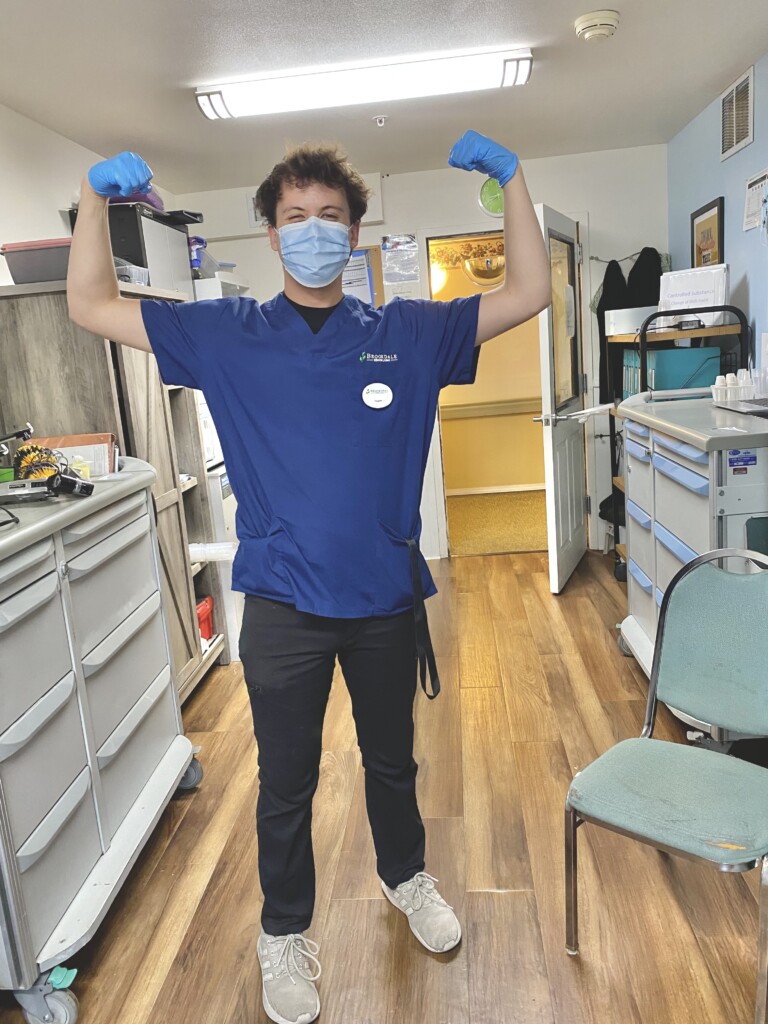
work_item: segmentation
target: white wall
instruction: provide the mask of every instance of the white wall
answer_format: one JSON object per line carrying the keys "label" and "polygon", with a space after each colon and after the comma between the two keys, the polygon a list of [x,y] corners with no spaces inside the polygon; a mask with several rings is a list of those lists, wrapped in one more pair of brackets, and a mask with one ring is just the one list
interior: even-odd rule
{"label": "white wall", "polygon": [[[602,280],[606,265],[589,261],[588,255],[619,259],[647,245],[668,251],[667,146],[655,146],[539,159],[524,162],[524,171],[532,198],[580,221],[585,229],[585,293],[590,298]],[[361,228],[361,243],[377,243],[383,234],[405,231],[422,234],[498,229],[499,221],[486,216],[477,205],[481,176],[447,168],[433,171],[385,176],[382,180],[383,224]],[[216,241],[209,246],[213,255],[238,263],[237,273],[251,282],[251,295],[262,301],[282,289],[282,267],[264,235]],[[594,419],[587,432],[588,469],[594,504],[610,493],[610,465],[608,440],[594,438],[594,434],[608,434],[608,417]],[[177,197],[181,207],[211,211],[211,218],[201,226],[201,233],[215,238],[226,225],[217,223],[222,205],[221,193],[199,194]],[[596,405],[598,400],[598,338],[595,317],[584,316],[586,361]],[[425,538],[444,537],[443,523],[431,523],[427,504],[422,509],[425,531],[424,552],[430,555],[445,554],[444,543],[430,550]],[[430,510],[442,505],[428,491],[432,479],[439,479],[432,458],[424,489]],[[590,544],[600,547],[604,530],[595,515],[590,533]],[[428,296],[428,283],[423,280],[422,294]]]}
{"label": "white wall", "polygon": [[[70,236],[69,219],[61,211],[67,210],[79,193],[80,182],[90,166],[104,157],[85,148],[0,104],[0,243]],[[13,283],[5,261],[0,257],[0,286]],[[168,208],[174,208],[175,200],[172,194],[157,188]]]}

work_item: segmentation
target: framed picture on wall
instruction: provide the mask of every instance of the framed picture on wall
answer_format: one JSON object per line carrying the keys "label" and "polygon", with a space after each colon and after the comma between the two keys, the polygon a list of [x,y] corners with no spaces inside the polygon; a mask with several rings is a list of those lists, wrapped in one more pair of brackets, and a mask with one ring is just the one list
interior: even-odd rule
{"label": "framed picture on wall", "polygon": [[724,197],[721,196],[692,213],[690,218],[691,228],[691,263],[693,268],[717,264],[724,262]]}

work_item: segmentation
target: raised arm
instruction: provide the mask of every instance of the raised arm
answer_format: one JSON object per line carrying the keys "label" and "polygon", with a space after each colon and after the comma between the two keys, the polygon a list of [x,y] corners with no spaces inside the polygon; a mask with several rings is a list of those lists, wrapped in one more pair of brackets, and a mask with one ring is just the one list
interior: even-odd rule
{"label": "raised arm", "polygon": [[482,295],[479,306],[476,346],[530,319],[548,306],[551,300],[551,283],[549,263],[540,227],[516,155],[498,143],[470,129],[461,137],[451,150],[448,164],[466,170],[478,170],[497,179],[502,187],[504,196],[504,228],[505,280],[501,286]]}
{"label": "raised arm", "polygon": [[114,267],[108,222],[108,199],[110,195],[130,195],[137,191],[147,191],[152,174],[148,166],[136,153],[124,153],[95,165],[83,180],[77,218],[73,235],[67,280],[67,295],[70,318],[77,324],[99,336],[136,348],[152,351],[142,318],[140,300],[121,297]]}

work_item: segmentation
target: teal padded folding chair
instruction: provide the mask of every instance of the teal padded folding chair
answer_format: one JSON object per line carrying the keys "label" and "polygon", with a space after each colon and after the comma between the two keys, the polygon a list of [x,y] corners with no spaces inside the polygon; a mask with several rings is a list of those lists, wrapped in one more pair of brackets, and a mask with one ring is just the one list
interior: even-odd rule
{"label": "teal padded folding chair", "polygon": [[[759,570],[768,570],[768,556],[739,549],[719,549],[693,559],[674,577],[663,598],[651,676],[644,729],[640,738],[620,742],[575,776],[566,800],[566,948],[571,955],[578,954],[577,865],[577,828],[587,821],[669,853],[712,864],[722,872],[744,872],[760,866],[758,973],[755,1024],[768,1024],[768,770],[715,751],[652,739],[658,699],[697,720],[749,736],[768,736],[768,571],[745,572],[744,558]],[[741,559],[740,572],[729,571],[725,566],[730,559]]]}

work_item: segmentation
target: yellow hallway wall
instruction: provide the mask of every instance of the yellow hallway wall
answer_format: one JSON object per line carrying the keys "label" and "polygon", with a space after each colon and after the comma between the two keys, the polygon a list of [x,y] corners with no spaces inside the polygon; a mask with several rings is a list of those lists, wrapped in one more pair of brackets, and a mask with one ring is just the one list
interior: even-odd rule
{"label": "yellow hallway wall", "polygon": [[[453,490],[542,484],[544,480],[542,427],[530,421],[537,412],[482,416],[483,408],[528,400],[538,405],[541,396],[538,319],[534,319],[488,342],[482,347],[476,383],[466,386],[452,386],[444,389],[440,396],[442,445],[446,490]],[[433,298],[444,301],[489,290],[472,281],[458,261],[468,252],[468,246],[503,245],[503,234],[496,232],[488,235],[464,236],[430,240],[431,279]],[[466,406],[481,415],[452,418],[451,414]]]}
{"label": "yellow hallway wall", "polygon": [[519,415],[479,417],[441,421],[446,491],[503,486],[544,484],[543,438],[541,424],[532,422],[533,412]]}

